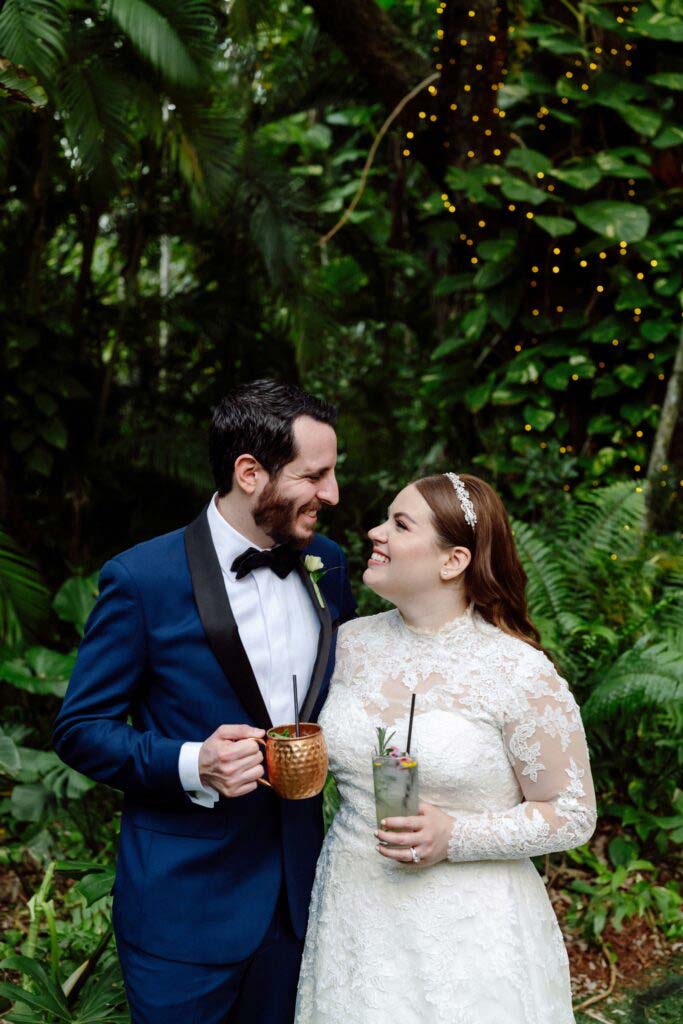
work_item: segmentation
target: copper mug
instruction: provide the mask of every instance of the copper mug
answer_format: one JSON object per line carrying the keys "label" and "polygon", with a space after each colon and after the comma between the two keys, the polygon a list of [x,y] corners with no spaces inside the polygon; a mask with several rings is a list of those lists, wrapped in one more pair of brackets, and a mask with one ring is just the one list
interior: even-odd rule
{"label": "copper mug", "polygon": [[[328,760],[327,749],[322,729],[318,724],[301,722],[299,737],[293,724],[274,727],[266,732],[266,740],[257,740],[265,749],[265,758],[269,780],[258,778],[258,783],[272,789],[281,797],[292,800],[300,800],[318,795],[323,789],[328,774]],[[290,734],[286,736],[280,735],[286,731]]]}

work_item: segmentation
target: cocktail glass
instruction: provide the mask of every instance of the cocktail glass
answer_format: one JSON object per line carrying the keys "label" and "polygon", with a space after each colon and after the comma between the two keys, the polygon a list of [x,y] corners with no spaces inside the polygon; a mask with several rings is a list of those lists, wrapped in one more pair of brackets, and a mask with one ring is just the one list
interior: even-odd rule
{"label": "cocktail glass", "polygon": [[372,760],[377,823],[379,827],[384,818],[414,816],[418,814],[419,805],[418,762],[414,755],[396,756],[373,755]]}

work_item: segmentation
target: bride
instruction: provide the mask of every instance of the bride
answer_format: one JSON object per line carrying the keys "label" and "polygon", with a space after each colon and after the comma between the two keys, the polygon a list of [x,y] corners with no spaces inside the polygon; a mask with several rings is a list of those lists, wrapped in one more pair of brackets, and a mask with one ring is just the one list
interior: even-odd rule
{"label": "bride", "polygon": [[[565,681],[540,647],[538,633],[526,614],[525,580],[503,504],[491,487],[475,476],[450,473],[421,479],[405,487],[392,503],[386,522],[370,531],[373,548],[363,582],[397,607],[344,624],[339,630],[336,670],[321,718],[342,803],[326,838],[317,870],[297,1001],[297,1024],[574,1024],[567,957],[558,924],[541,878],[529,858],[585,844],[595,828],[595,800],[584,733],[578,709]],[[405,750],[410,696],[417,699],[411,748],[419,762],[419,816],[387,819],[376,829],[371,762],[378,725],[395,732],[395,741]]]}

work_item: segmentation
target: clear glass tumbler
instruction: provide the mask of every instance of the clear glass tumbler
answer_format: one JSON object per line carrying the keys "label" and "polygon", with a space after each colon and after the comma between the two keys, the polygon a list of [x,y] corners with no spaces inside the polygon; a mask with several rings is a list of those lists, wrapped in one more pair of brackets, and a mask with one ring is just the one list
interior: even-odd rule
{"label": "clear glass tumbler", "polygon": [[379,827],[384,818],[412,816],[417,815],[419,806],[418,761],[414,755],[406,755],[402,757],[373,755],[372,760],[377,823]]}

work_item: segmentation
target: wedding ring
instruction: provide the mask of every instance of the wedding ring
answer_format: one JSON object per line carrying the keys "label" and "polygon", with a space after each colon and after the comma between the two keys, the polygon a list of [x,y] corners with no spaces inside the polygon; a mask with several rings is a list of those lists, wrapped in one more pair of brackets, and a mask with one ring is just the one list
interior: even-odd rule
{"label": "wedding ring", "polygon": [[415,848],[416,847],[410,847],[410,851],[413,863],[418,863],[420,860],[420,858]]}

